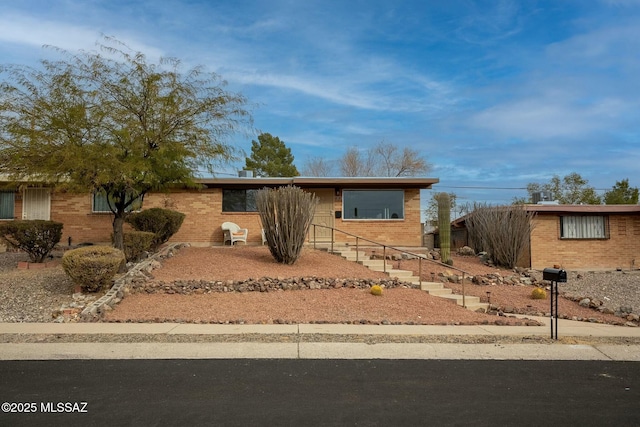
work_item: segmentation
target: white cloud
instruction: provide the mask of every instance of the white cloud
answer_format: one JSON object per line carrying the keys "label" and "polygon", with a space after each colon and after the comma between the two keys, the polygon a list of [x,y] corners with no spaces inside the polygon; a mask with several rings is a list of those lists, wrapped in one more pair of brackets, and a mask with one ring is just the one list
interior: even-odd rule
{"label": "white cloud", "polygon": [[482,45],[492,44],[497,41],[511,37],[521,31],[520,24],[518,21],[519,11],[518,3],[510,0],[502,0],[497,2],[490,2],[489,4],[475,5],[472,3],[466,4],[468,10],[460,10],[464,14],[462,19],[457,22],[458,26],[455,31],[456,36],[467,43]]}
{"label": "white cloud", "polygon": [[0,41],[30,46],[41,47],[44,45],[53,45],[68,50],[85,49],[89,49],[93,47],[95,40],[99,37],[99,33],[92,29],[73,26],[55,22],[38,20],[28,16],[14,15],[6,15],[0,16]]}
{"label": "white cloud", "polygon": [[72,52],[80,50],[96,50],[96,43],[102,39],[102,33],[107,36],[120,33],[115,38],[137,52],[142,52],[152,60],[156,60],[162,56],[162,51],[139,41],[134,37],[128,36],[129,31],[119,31],[115,28],[98,30],[90,27],[74,25],[58,21],[43,20],[28,16],[17,14],[5,14],[0,17],[0,42],[29,46],[36,48],[41,48],[45,45],[53,46]]}
{"label": "white cloud", "polygon": [[532,56],[527,62],[527,72],[513,78],[509,85],[495,83],[487,92],[500,94],[502,99],[472,115],[469,121],[472,127],[490,130],[498,135],[526,140],[549,139],[557,138],[576,141],[600,133],[609,133],[613,130],[624,131],[625,127],[630,126],[635,129],[637,122],[639,87],[629,83],[640,69],[640,59],[627,53],[640,49],[640,28],[622,22],[615,26],[609,25],[586,31],[550,45],[537,56]]}
{"label": "white cloud", "polygon": [[569,138],[576,139],[609,128],[613,119],[617,118],[620,111],[626,108],[625,102],[617,99],[604,99],[591,105],[581,106],[576,104],[571,104],[562,99],[552,100],[545,98],[534,98],[507,103],[487,109],[473,116],[471,122],[474,126],[491,130],[504,136],[521,138],[527,140],[558,138]]}
{"label": "white cloud", "polygon": [[[311,98],[305,102],[312,106],[313,98],[330,102],[339,105],[374,111],[411,112],[437,111],[456,102],[448,83],[429,78],[421,71],[407,69],[384,57],[376,57],[344,47],[331,53],[332,59],[325,59],[325,48],[317,50],[313,47],[309,47],[309,52],[305,53],[309,62],[301,63],[298,53],[279,53],[271,52],[269,47],[257,47],[258,55],[247,56],[222,49],[216,52],[215,58],[225,58],[224,67],[220,68],[220,72],[227,80],[241,84],[275,88],[286,90]],[[242,50],[243,46],[234,46]]]}
{"label": "white cloud", "polygon": [[311,78],[305,78],[301,76],[281,74],[260,73],[256,72],[252,73],[237,71],[229,71],[225,75],[228,79],[237,81],[243,84],[247,84],[276,87],[283,89],[296,91],[343,105],[348,105],[368,109],[376,109],[376,106],[372,100],[363,95],[353,94],[347,94],[338,86],[334,83]]}
{"label": "white cloud", "polygon": [[620,6],[627,7],[640,6],[640,0],[600,0],[602,1],[606,4],[612,6]]}

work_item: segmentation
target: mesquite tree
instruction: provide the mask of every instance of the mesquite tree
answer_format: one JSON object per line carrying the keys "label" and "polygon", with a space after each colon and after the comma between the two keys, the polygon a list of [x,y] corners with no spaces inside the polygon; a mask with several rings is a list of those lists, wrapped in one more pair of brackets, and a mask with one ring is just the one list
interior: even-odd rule
{"label": "mesquite tree", "polygon": [[236,151],[225,139],[251,122],[246,100],[242,95],[227,91],[220,77],[199,67],[183,70],[179,60],[166,57],[156,63],[114,39],[106,38],[98,52],[82,51],[75,53],[57,49],[63,58],[59,60],[42,60],[39,67],[0,64],[0,172],[16,183],[33,181],[59,189],[104,194],[113,215],[113,238],[115,247],[123,249],[123,225],[127,215],[150,191],[162,191],[177,185],[197,186],[194,180],[201,170],[212,172],[216,166],[236,158]]}
{"label": "mesquite tree", "polygon": [[271,253],[278,263],[294,264],[300,256],[305,240],[314,216],[317,203],[317,199],[314,194],[306,192],[295,186],[288,186],[275,189],[266,188],[258,191],[256,195],[256,203],[265,233],[266,240]]}
{"label": "mesquite tree", "polygon": [[515,267],[518,260],[529,243],[529,237],[534,226],[532,219],[536,213],[526,211],[522,205],[500,206],[492,206],[485,204],[474,204],[473,209],[465,221],[471,243],[476,251],[486,251],[493,260],[495,264],[509,268]]}
{"label": "mesquite tree", "polygon": [[452,261],[450,253],[451,239],[451,232],[450,217],[451,203],[449,194],[443,192],[434,196],[438,203],[438,222],[440,246],[441,259],[443,263],[452,264]]}

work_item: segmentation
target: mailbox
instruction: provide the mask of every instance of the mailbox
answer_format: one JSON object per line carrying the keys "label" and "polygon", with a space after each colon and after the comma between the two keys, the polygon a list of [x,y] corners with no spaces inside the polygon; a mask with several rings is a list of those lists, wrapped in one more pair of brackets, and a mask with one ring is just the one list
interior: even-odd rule
{"label": "mailbox", "polygon": [[558,283],[567,282],[567,274],[565,270],[556,268],[545,268],[543,271],[543,280],[552,281],[551,287],[550,310],[551,323],[550,321],[551,331],[551,338],[554,339],[554,322],[555,324],[555,339],[558,339]]}
{"label": "mailbox", "polygon": [[567,275],[566,271],[562,269],[550,268],[545,268],[543,271],[543,280],[547,280],[555,282],[567,282]]}

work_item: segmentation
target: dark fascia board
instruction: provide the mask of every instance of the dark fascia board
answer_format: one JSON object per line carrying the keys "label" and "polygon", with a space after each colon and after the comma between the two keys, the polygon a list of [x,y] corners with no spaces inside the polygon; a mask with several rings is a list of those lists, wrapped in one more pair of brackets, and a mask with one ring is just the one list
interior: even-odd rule
{"label": "dark fascia board", "polygon": [[581,214],[631,214],[640,213],[640,205],[630,205],[626,204],[614,205],[576,205],[560,204],[556,205],[550,204],[530,204],[524,206],[527,211],[539,213],[540,214],[568,213]]}
{"label": "dark fascia board", "polygon": [[248,188],[271,187],[294,185],[303,188],[408,188],[431,189],[432,185],[438,183],[440,179],[434,178],[362,178],[340,177],[331,178],[301,177],[279,178],[258,178],[252,177],[242,178],[205,178],[196,180],[196,182],[211,188],[214,187],[244,187]]}
{"label": "dark fascia board", "polygon": [[[297,177],[278,178],[266,177],[262,178],[254,177],[236,177],[232,178],[200,178],[195,180],[195,183],[210,188],[222,187],[231,188],[251,188],[274,187],[293,185],[303,188],[334,188],[345,189],[349,188],[358,189],[363,188],[378,189],[383,188],[404,189],[408,188],[431,189],[433,185],[439,182],[439,178],[395,177]],[[8,184],[8,181],[3,179],[0,175],[0,183]]]}
{"label": "dark fascia board", "polygon": [[[568,214],[581,215],[593,215],[616,214],[640,214],[640,205],[580,205],[558,204],[527,204],[523,205],[526,210],[537,214],[548,215]],[[452,221],[452,226],[457,227],[464,227],[466,219],[474,213],[472,212]]]}
{"label": "dark fascia board", "polygon": [[209,178],[197,179],[196,183],[201,184],[209,188],[224,187],[245,187],[249,188],[293,185],[293,181],[292,178],[252,178],[248,177],[246,178]]}

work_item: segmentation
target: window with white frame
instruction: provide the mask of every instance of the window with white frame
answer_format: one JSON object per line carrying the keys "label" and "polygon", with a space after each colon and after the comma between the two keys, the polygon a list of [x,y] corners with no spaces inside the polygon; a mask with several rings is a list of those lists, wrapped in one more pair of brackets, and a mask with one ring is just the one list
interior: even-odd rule
{"label": "window with white frame", "polygon": [[343,217],[345,220],[358,219],[373,220],[377,219],[382,220],[397,220],[404,219],[404,190],[343,190]]}
{"label": "window with white frame", "polygon": [[591,216],[560,216],[561,239],[604,239],[608,238],[608,216],[593,215]]}
{"label": "window with white frame", "polygon": [[15,192],[11,191],[0,191],[0,220],[14,219],[15,203]]}
{"label": "window with white frame", "polygon": [[[92,212],[97,213],[110,213],[112,212],[109,206],[109,202],[106,193],[103,191],[95,191],[92,196]],[[127,212],[136,211],[140,210],[142,206],[142,196],[138,196],[134,202],[128,206],[126,210]]]}

